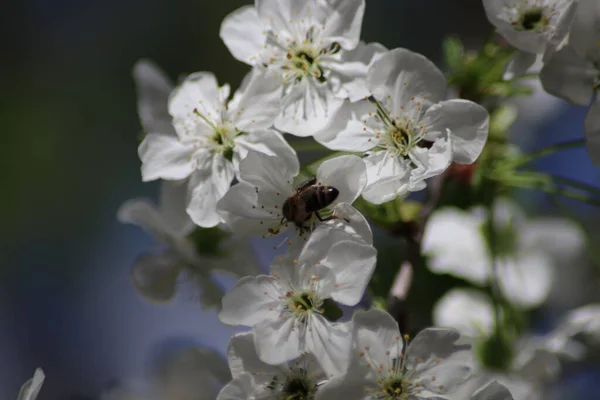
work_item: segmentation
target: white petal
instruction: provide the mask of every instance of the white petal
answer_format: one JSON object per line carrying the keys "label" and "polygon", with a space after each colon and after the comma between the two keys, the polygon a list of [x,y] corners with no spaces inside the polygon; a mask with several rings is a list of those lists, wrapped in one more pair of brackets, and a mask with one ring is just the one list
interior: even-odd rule
{"label": "white petal", "polygon": [[172,119],[168,112],[168,98],[173,89],[173,85],[163,71],[162,71],[151,61],[142,59],[137,61],[133,70],[133,75],[136,86],[138,101],[138,113],[144,133],[158,133],[171,135],[175,136],[176,134],[171,122]]}
{"label": "white petal", "polygon": [[440,102],[428,109],[422,122],[429,135],[441,136],[450,129],[453,161],[462,164],[470,164],[476,161],[482,151],[487,139],[489,123],[489,114],[485,108],[473,102],[464,100],[457,99]]}
{"label": "white petal", "polygon": [[556,53],[545,63],[540,73],[540,79],[543,86],[546,91],[554,96],[562,98],[576,105],[587,106],[590,102],[594,94],[593,84],[598,75],[598,71],[591,62],[587,61],[577,54],[572,46],[568,45]]}
{"label": "white petal", "polygon": [[347,369],[349,361],[352,339],[352,330],[350,324],[330,323],[322,316],[318,314],[312,314],[311,319],[310,326],[307,333],[306,344],[306,349],[314,354],[326,373],[330,376],[339,375]]}
{"label": "white petal", "polygon": [[311,239],[314,237],[327,238],[328,243],[336,243],[340,241],[347,240],[354,241],[365,244],[372,245],[373,241],[372,234],[369,224],[362,214],[348,203],[338,203],[333,210],[335,215],[343,218],[341,219],[334,219],[318,225],[311,235]]}
{"label": "white petal", "polygon": [[574,221],[564,218],[551,218],[547,217],[528,221],[520,228],[519,237],[519,244],[522,249],[533,250],[541,250],[549,255],[558,265],[571,267],[570,263],[581,255],[585,250],[586,241],[585,234],[579,225]]}
{"label": "white petal", "polygon": [[433,312],[433,320],[435,326],[457,329],[464,334],[475,338],[489,335],[493,330],[495,325],[494,314],[494,309],[489,298],[479,291],[471,289],[452,289],[439,300],[434,307]]}
{"label": "white petal", "polygon": [[227,356],[230,370],[234,379],[246,373],[254,374],[258,380],[271,379],[275,375],[281,373],[282,367],[273,366],[265,363],[259,359],[254,343],[253,333],[249,332],[235,334],[230,340],[227,351]]}
{"label": "white petal", "polygon": [[253,381],[250,374],[245,374],[236,378],[227,384],[220,392],[217,397],[217,400],[255,400],[254,393]]}
{"label": "white petal", "polygon": [[128,223],[136,225],[140,227],[149,234],[153,235],[156,240],[164,242],[169,242],[173,233],[167,223],[154,204],[148,200],[142,199],[132,199],[123,203],[120,207],[117,213],[117,219],[122,223]]}
{"label": "white petal", "polygon": [[409,152],[410,160],[417,166],[411,172],[408,190],[413,191],[422,190],[425,186],[425,180],[441,174],[450,166],[452,159],[452,136],[445,138],[437,138],[430,149],[419,147],[413,147]]}
{"label": "white petal", "polygon": [[441,328],[429,328],[420,332],[409,344],[406,352],[407,368],[416,375],[415,384],[420,384],[424,389],[434,393],[439,393],[448,398],[470,375],[470,365],[473,364],[470,341],[460,335],[457,331]]}
{"label": "white petal", "polygon": [[530,68],[536,62],[537,58],[536,54],[528,52],[522,51],[518,51],[515,55],[513,59],[509,64],[505,73],[503,77],[505,80],[509,80],[517,78],[523,76]]}
{"label": "white petal", "polygon": [[137,291],[147,299],[151,301],[160,302],[167,302],[173,298],[176,288],[177,278],[183,265],[181,259],[172,253],[168,252],[160,254],[149,254],[138,257],[131,269],[131,277]]}
{"label": "white petal", "polygon": [[402,195],[408,192],[409,184],[409,170],[405,162],[400,162],[396,156],[392,155],[386,151],[379,151],[370,154],[364,159],[367,169],[367,185],[362,194],[365,200],[375,204],[381,204],[395,199],[398,195]]}
{"label": "white petal", "polygon": [[496,381],[493,381],[488,384],[480,389],[472,395],[471,400],[513,400],[513,397],[510,392],[507,388]]}
{"label": "white petal", "polygon": [[364,125],[362,121],[367,118],[369,118],[368,113],[373,112],[374,108],[370,102],[365,100],[353,103],[345,102],[328,125],[320,131],[316,133],[314,137],[316,141],[330,149],[354,152],[364,152],[372,149],[376,144],[375,133]]}
{"label": "white petal", "polygon": [[598,340],[600,340],[600,304],[596,303],[597,304],[589,304],[571,311],[563,318],[563,320],[556,329],[561,335],[571,337],[582,333]]}
{"label": "white petal", "polygon": [[255,7],[251,6],[244,6],[227,15],[223,21],[220,30],[220,36],[233,56],[238,60],[248,64],[253,65],[258,62],[258,55],[263,48],[267,38],[263,32],[264,28],[259,20]]}
{"label": "white petal", "polygon": [[[400,106],[405,106],[412,102],[411,97],[422,99],[427,96],[427,101],[435,103],[443,100],[446,92],[446,81],[440,70],[427,58],[419,54],[405,49],[399,48],[390,51],[375,60],[369,69],[367,79],[367,85],[373,95],[381,101],[389,96],[396,97],[394,111],[398,111]],[[402,93],[399,93],[398,88],[402,88]]]}
{"label": "white petal", "polygon": [[600,4],[593,0],[579,0],[574,20],[571,25],[571,29],[569,43],[576,48],[577,52],[581,55],[585,55],[592,56],[596,61],[600,61],[600,51],[597,44],[600,40]]}
{"label": "white petal", "polygon": [[240,164],[240,179],[255,186],[265,191],[278,192],[286,196],[293,194],[292,183],[293,179],[298,173],[299,163],[292,157],[287,157],[283,158],[272,156],[266,156],[263,154],[255,152],[249,152],[247,156]]}
{"label": "white petal", "polygon": [[143,182],[155,180],[160,178],[170,180],[179,180],[188,177],[194,171],[195,166],[191,159],[194,149],[192,146],[185,145],[178,141],[178,137],[159,134],[147,134],[141,143],[138,148],[138,154],[142,162],[141,172]]}
{"label": "white petal", "polygon": [[304,346],[304,342],[301,338],[301,330],[305,329],[301,325],[295,318],[284,318],[273,317],[258,324],[253,328],[255,346],[259,357],[263,362],[273,365],[277,365],[289,361],[298,357],[305,351]]}
{"label": "white petal", "polygon": [[248,73],[243,82],[235,97],[228,105],[228,112],[231,120],[236,128],[242,132],[252,132],[267,129],[273,125],[274,121],[280,110],[282,92],[281,77],[269,71],[265,71],[255,68]]}
{"label": "white petal", "polygon": [[275,127],[284,132],[298,136],[305,137],[313,135],[328,125],[344,102],[343,100],[335,97],[326,83],[320,83],[312,78],[304,78],[301,82],[293,85],[288,93],[284,96],[281,107],[281,111],[275,121]]}
{"label": "white petal", "polygon": [[329,41],[339,43],[342,48],[347,50],[355,48],[359,42],[363,17],[365,8],[365,0],[330,0],[321,2],[321,4],[329,6],[327,10],[328,12],[326,22],[324,26],[323,36]]}
{"label": "white petal", "polygon": [[365,392],[369,389],[374,391],[378,389],[378,384],[372,380],[367,379],[366,374],[360,372],[368,372],[368,369],[365,370],[359,369],[357,365],[351,364],[350,369],[346,374],[335,376],[328,380],[327,383],[320,387],[315,396],[315,400],[365,400]]}
{"label": "white petal", "polygon": [[333,204],[343,202],[351,204],[359,197],[366,184],[367,179],[365,163],[357,156],[348,155],[346,156],[341,156],[329,159],[323,162],[319,167],[316,174],[317,181],[317,185],[331,186],[335,188],[339,191],[339,195]]}
{"label": "white petal", "polygon": [[596,99],[589,110],[584,125],[587,150],[591,160],[596,165],[600,165],[600,100]]}
{"label": "white petal", "polygon": [[[245,236],[266,234],[268,229],[272,226],[279,224],[281,218],[271,203],[269,207],[263,207],[263,201],[271,196],[260,197],[264,192],[257,193],[254,186],[245,182],[240,182],[232,187],[217,204],[217,208],[231,230],[237,234]],[[277,196],[273,193],[267,193],[274,198]]]}
{"label": "white petal", "polygon": [[524,308],[529,308],[536,307],[542,304],[548,295],[553,282],[554,272],[554,264],[545,254],[533,252],[526,252],[502,259],[496,260],[498,271],[498,283],[506,299],[515,305]]}
{"label": "white petal", "polygon": [[403,347],[403,341],[396,321],[387,312],[377,309],[372,309],[367,311],[359,310],[355,312],[352,320],[354,325],[354,331],[355,351],[360,352],[364,351],[366,354],[365,359],[372,363],[382,364],[386,365],[393,358],[402,353]]}
{"label": "white petal", "polygon": [[212,171],[196,171],[192,176],[189,183],[190,199],[188,204],[186,210],[194,223],[202,227],[213,227],[224,221],[222,217],[218,212],[217,207],[218,201],[223,197],[229,188],[234,176],[234,170],[232,165],[220,155],[216,155],[213,159]]}
{"label": "white petal", "polygon": [[447,273],[460,278],[466,279],[480,285],[486,283],[491,273],[491,265],[486,243],[481,233],[482,219],[468,212],[452,208],[443,208],[432,214],[425,227],[422,240],[422,252],[429,256],[427,265],[433,273]]}
{"label": "white petal", "polygon": [[34,373],[34,376],[22,385],[16,400],[35,400],[40,392],[42,386],[45,379],[45,374],[41,368],[37,368]]}
{"label": "white petal", "polygon": [[245,277],[240,279],[234,288],[223,297],[222,302],[222,309],[219,313],[219,319],[224,323],[230,325],[238,325],[253,326],[263,321],[277,320],[282,307],[281,302],[278,298],[280,295],[276,288],[277,286],[276,279],[269,276],[261,275],[256,277]]}
{"label": "white petal", "polygon": [[182,237],[191,232],[195,226],[186,211],[188,189],[186,181],[162,181],[160,188],[160,212],[166,222],[175,236]]}
{"label": "white petal", "polygon": [[337,243],[332,246],[327,256],[321,263],[329,268],[334,272],[335,278],[335,288],[331,295],[334,300],[342,304],[353,306],[357,304],[361,299],[368,283],[375,268],[377,251],[373,246],[360,244],[352,241],[342,241]]}
{"label": "white petal", "polygon": [[248,152],[252,151],[265,154],[270,156],[274,156],[282,160],[289,170],[291,174],[295,175],[299,169],[299,163],[296,151],[292,148],[279,132],[272,130],[266,130],[262,131],[257,131],[240,136],[236,140],[237,151],[243,160],[247,156]]}
{"label": "white petal", "polygon": [[197,72],[188,76],[172,93],[169,100],[169,112],[173,117],[190,118],[200,118],[195,115],[195,110],[207,118],[213,121],[220,120],[221,116],[220,111],[223,99],[220,97],[224,94],[219,91],[217,79],[214,74],[207,72]]}
{"label": "white petal", "polygon": [[372,62],[387,51],[385,47],[378,43],[371,43],[367,44],[360,42],[358,46],[353,50],[341,53],[339,62],[330,62],[324,63],[332,72],[331,78],[339,79],[341,86],[336,92],[336,96],[342,98],[348,98],[351,102],[355,102],[370,95],[366,82],[368,67]]}

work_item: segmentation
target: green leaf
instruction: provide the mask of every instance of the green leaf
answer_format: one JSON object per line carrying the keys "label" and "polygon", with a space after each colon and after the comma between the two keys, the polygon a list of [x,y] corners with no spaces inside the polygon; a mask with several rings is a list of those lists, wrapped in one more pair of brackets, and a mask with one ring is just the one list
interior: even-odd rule
{"label": "green leaf", "polygon": [[455,37],[447,37],[443,42],[443,50],[444,58],[446,65],[450,71],[457,71],[462,67],[465,50],[463,45],[459,38]]}

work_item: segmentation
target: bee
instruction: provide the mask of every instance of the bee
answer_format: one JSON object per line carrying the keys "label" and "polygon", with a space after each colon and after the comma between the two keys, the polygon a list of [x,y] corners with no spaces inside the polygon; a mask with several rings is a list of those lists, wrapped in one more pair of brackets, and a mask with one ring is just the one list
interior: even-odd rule
{"label": "bee", "polygon": [[297,189],[296,194],[287,198],[283,205],[282,209],[283,217],[281,222],[282,224],[284,219],[294,223],[298,229],[304,229],[304,223],[314,215],[321,221],[326,221],[334,219],[343,219],[349,222],[347,219],[334,215],[324,218],[319,213],[319,211],[333,203],[339,195],[339,190],[331,186],[314,186],[316,182],[316,178],[314,178]]}

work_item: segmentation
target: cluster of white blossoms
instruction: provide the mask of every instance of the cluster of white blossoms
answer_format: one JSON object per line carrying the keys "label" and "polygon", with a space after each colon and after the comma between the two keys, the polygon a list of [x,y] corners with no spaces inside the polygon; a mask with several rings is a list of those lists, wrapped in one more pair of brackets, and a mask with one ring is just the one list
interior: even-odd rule
{"label": "cluster of white blossoms", "polygon": [[[427,57],[403,48],[389,50],[378,44],[359,41],[366,0],[258,0],[225,16],[219,34],[234,58],[252,67],[234,93],[210,72],[193,72],[174,87],[162,72],[149,61],[139,61],[133,70],[139,97],[138,109],[145,135],[138,149],[143,181],[161,180],[160,205],[139,198],[124,203],[117,214],[120,221],[138,225],[156,238],[161,248],[136,260],[131,272],[134,285],[143,296],[154,301],[171,301],[183,274],[197,282],[204,305],[219,306],[219,321],[251,330],[232,336],[227,353],[230,373],[220,373],[219,382],[230,381],[217,393],[206,389],[200,398],[297,400],[340,399],[444,399],[505,400],[534,397],[528,374],[541,374],[555,364],[557,355],[573,354],[574,337],[582,332],[593,338],[600,313],[594,307],[568,317],[555,333],[532,345],[523,335],[516,345],[518,357],[500,356],[509,360],[511,374],[489,373],[476,358],[476,346],[489,338],[497,338],[510,310],[530,310],[543,304],[553,286],[557,258],[540,244],[540,226],[524,217],[512,202],[499,198],[468,210],[456,208],[431,209],[400,227],[417,253],[407,257],[408,266],[416,268],[423,254],[431,271],[453,275],[490,292],[455,289],[440,300],[434,311],[434,325],[410,338],[397,315],[375,308],[352,312],[352,307],[365,303],[366,291],[379,263],[367,210],[399,211],[406,196],[427,188],[429,178],[446,178],[462,167],[472,172],[489,142],[490,109],[469,100],[450,97],[444,74]],[[542,82],[549,91],[582,105],[590,102],[600,84],[600,4],[594,0],[482,0],[491,23],[518,50],[506,76],[522,74],[539,55],[543,61]],[[280,251],[265,274],[256,264],[248,239],[252,237],[280,237]],[[287,135],[310,137],[334,154],[303,167]],[[591,153],[600,156],[600,102],[595,103],[585,124]],[[241,278],[227,293],[211,278],[211,271],[227,271]],[[186,399],[201,387],[181,383],[181,395],[168,383],[169,400]],[[497,152],[493,151],[483,157],[487,163]],[[174,374],[189,377],[185,368]]]}

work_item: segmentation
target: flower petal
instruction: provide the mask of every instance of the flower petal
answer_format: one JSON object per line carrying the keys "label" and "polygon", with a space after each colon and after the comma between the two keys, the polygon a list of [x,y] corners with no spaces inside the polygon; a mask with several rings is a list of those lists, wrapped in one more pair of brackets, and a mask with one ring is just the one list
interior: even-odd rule
{"label": "flower petal", "polygon": [[375,134],[372,130],[367,128],[362,121],[369,117],[368,113],[373,112],[374,108],[370,102],[365,100],[352,103],[346,102],[338,111],[330,123],[323,129],[316,133],[314,137],[316,141],[330,149],[354,152],[364,152],[372,149],[376,146]]}
{"label": "flower petal", "polygon": [[220,92],[217,80],[214,74],[209,72],[197,72],[188,76],[171,94],[169,101],[169,112],[173,117],[190,118],[200,118],[195,115],[197,112],[212,121],[221,120],[221,109],[223,106],[223,93]]}
{"label": "flower petal", "polygon": [[468,378],[471,372],[470,365],[473,364],[470,340],[463,337],[456,331],[450,329],[436,328],[429,328],[422,331],[409,343],[406,355],[406,368],[416,375],[415,384],[419,384],[422,388],[433,393],[438,393],[450,398],[451,394]]}
{"label": "flower petal", "polygon": [[259,359],[254,343],[253,333],[249,332],[243,332],[233,336],[230,340],[227,351],[227,356],[230,370],[234,379],[239,377],[246,373],[254,374],[255,378],[260,381],[267,379],[270,380],[272,377],[281,373],[283,369],[280,367],[267,364]]}
{"label": "flower petal", "polygon": [[305,329],[295,318],[282,318],[274,317],[259,323],[253,328],[254,337],[254,341],[259,358],[267,364],[276,365],[292,360],[298,357],[305,351],[304,344],[304,340],[301,339],[300,332]]}
{"label": "flower petal", "polygon": [[575,16],[570,28],[570,35],[569,42],[581,56],[592,56],[596,61],[600,61],[600,51],[598,48],[598,43],[600,40],[600,4],[592,0],[578,2]]}
{"label": "flower petal", "polygon": [[343,202],[351,204],[359,197],[367,182],[366,169],[365,163],[359,157],[351,155],[347,155],[329,159],[323,162],[319,167],[316,174],[317,181],[317,185],[322,185],[334,187],[339,191],[339,195],[332,205]]}
{"label": "flower petal", "polygon": [[546,254],[535,252],[523,252],[510,257],[500,259],[495,261],[498,269],[498,283],[502,291],[505,298],[513,304],[523,308],[532,308],[541,305],[547,297],[552,286],[555,267],[551,259],[548,258]]}
{"label": "flower petal", "polygon": [[255,7],[248,5],[240,8],[232,12],[226,16],[221,25],[220,32],[220,36],[234,58],[247,64],[254,65],[259,61],[258,57],[266,42],[266,36],[264,33],[264,28],[259,18]]}
{"label": "flower petal", "polygon": [[120,207],[117,213],[117,218],[119,222],[133,224],[138,226],[151,235],[157,240],[163,242],[168,243],[173,233],[165,220],[151,201],[143,199],[132,199],[123,203]]}
{"label": "flower petal", "polygon": [[412,163],[417,166],[411,172],[409,183],[408,190],[413,191],[422,190],[425,186],[425,180],[441,174],[450,166],[452,159],[452,141],[453,137],[449,136],[447,138],[441,137],[436,139],[431,148],[413,147],[408,154]]}
{"label": "flower petal", "polygon": [[540,80],[545,90],[554,96],[562,98],[576,105],[583,106],[588,106],[594,94],[594,82],[598,75],[598,71],[591,62],[587,61],[577,54],[572,46],[568,45],[553,55],[544,65],[540,73]]}
{"label": "flower petal", "polygon": [[275,278],[263,275],[255,277],[245,277],[240,279],[234,288],[223,297],[222,302],[222,309],[219,313],[219,319],[224,323],[230,325],[237,325],[254,326],[263,321],[277,320],[282,307],[281,302],[278,298],[280,294],[277,289],[278,285]]}
{"label": "flower petal", "polygon": [[489,124],[489,114],[485,108],[473,102],[458,99],[439,102],[427,110],[422,123],[428,132],[428,136],[443,136],[449,130],[452,137],[451,143],[452,147],[452,160],[460,164],[471,164],[479,157],[487,140]]}
{"label": "flower petal", "polygon": [[334,244],[321,264],[330,268],[333,272],[335,276],[335,288],[331,295],[334,300],[342,304],[350,306],[354,306],[360,301],[369,282],[375,268],[377,251],[373,246],[357,243],[353,241],[342,241]]}
{"label": "flower petal", "polygon": [[588,153],[592,162],[596,165],[600,166],[600,99],[597,98],[590,108],[584,124],[586,143]]}
{"label": "flower petal", "polygon": [[240,162],[240,179],[255,186],[264,191],[278,192],[283,196],[291,196],[294,192],[292,186],[293,178],[298,174],[299,162],[293,157],[283,157],[269,156],[256,152],[251,152]]}
{"label": "flower petal", "polygon": [[212,171],[196,171],[190,178],[189,185],[190,199],[186,209],[188,214],[194,223],[202,227],[213,227],[224,221],[222,217],[217,210],[217,205],[219,201],[225,194],[229,188],[234,176],[234,170],[232,164],[223,158],[222,155],[217,155],[213,159]]}
{"label": "flower petal", "polygon": [[[426,96],[426,101],[435,103],[444,100],[446,89],[446,81],[441,71],[426,57],[403,48],[398,48],[388,52],[375,60],[369,69],[367,77],[367,85],[373,95],[381,101],[390,96],[395,98],[394,111],[399,111],[401,106],[405,106],[413,101],[411,97],[422,99]],[[401,88],[401,94],[398,89]]]}
{"label": "flower petal", "polygon": [[471,396],[470,400],[513,400],[513,397],[509,390],[506,387],[494,380],[485,386],[480,389]]}
{"label": "flower petal", "polygon": [[270,156],[274,156],[282,160],[291,174],[296,175],[299,168],[299,163],[296,151],[288,143],[278,131],[270,130],[257,131],[240,136],[236,139],[237,153],[239,153],[241,160],[248,156],[248,152],[252,151],[265,154]]}
{"label": "flower petal", "polygon": [[375,204],[381,204],[395,199],[398,195],[402,195],[407,193],[409,189],[409,180],[410,176],[408,167],[406,162],[399,161],[397,157],[385,151],[379,151],[370,154],[363,159],[367,168],[367,185],[362,194],[365,200]]}
{"label": "flower petal", "polygon": [[359,44],[362,22],[365,9],[365,0],[329,0],[328,2],[319,2],[323,7],[328,6],[326,9],[327,13],[327,17],[322,35],[330,41],[339,43],[342,48],[348,50],[354,49]]}
{"label": "flower petal", "polygon": [[305,137],[313,135],[321,130],[328,125],[345,101],[334,96],[327,84],[317,82],[312,78],[305,78],[299,83],[294,83],[289,92],[284,97],[281,106],[281,111],[275,121],[275,127],[282,131],[296,136]]}
{"label": "flower petal", "polygon": [[219,393],[216,400],[255,400],[254,391],[254,384],[252,376],[249,374],[244,374],[240,376],[235,378],[225,386],[223,388]]}
{"label": "flower petal", "polygon": [[241,87],[236,93],[234,98],[228,105],[228,110],[229,118],[237,129],[241,132],[252,132],[267,129],[271,127],[280,110],[282,91],[281,77],[277,74],[267,71],[263,71],[254,67],[245,77]]}
{"label": "flower petal", "polygon": [[377,309],[372,309],[367,311],[359,310],[355,312],[352,320],[354,325],[354,348],[356,353],[365,352],[365,360],[371,363],[382,364],[387,365],[389,359],[393,358],[402,353],[403,347],[403,341],[396,321],[387,312]]}
{"label": "flower petal", "polygon": [[433,312],[433,320],[435,325],[441,327],[457,329],[464,334],[475,338],[489,335],[493,330],[495,325],[494,316],[494,309],[489,298],[479,291],[472,289],[452,289],[439,300],[434,307]]}
{"label": "flower petal", "polygon": [[425,227],[422,240],[422,252],[428,256],[427,266],[432,272],[440,274],[446,273],[482,285],[486,283],[491,273],[491,265],[486,243],[481,233],[482,219],[471,213],[448,207],[439,210],[432,214]]}
{"label": "flower petal", "polygon": [[41,368],[37,368],[34,373],[34,376],[22,385],[16,400],[35,400],[40,392],[42,386],[45,379],[45,374]]}
{"label": "flower petal", "polygon": [[180,181],[162,181],[160,188],[160,213],[169,227],[174,236],[181,237],[185,236],[193,230],[195,226],[193,222],[185,210],[187,204],[188,186],[186,180]]}
{"label": "flower petal", "polygon": [[153,62],[143,59],[137,61],[133,70],[133,75],[136,86],[138,101],[138,113],[144,133],[159,133],[168,135],[177,136],[172,125],[172,119],[168,111],[168,102],[169,96],[173,89],[173,85],[163,71],[161,71]]}
{"label": "flower petal", "polygon": [[195,166],[191,158],[194,151],[193,146],[189,146],[181,143],[177,137],[160,134],[147,134],[141,143],[138,148],[138,154],[142,162],[141,172],[143,182],[159,179],[176,180],[187,178],[194,170]]}
{"label": "flower petal", "polygon": [[511,62],[509,64],[503,77],[505,81],[506,80],[511,80],[523,76],[534,64],[538,58],[536,54],[528,52],[522,51],[517,51]]}
{"label": "flower petal", "polygon": [[169,252],[159,254],[148,254],[138,257],[131,269],[131,277],[137,291],[148,300],[156,302],[167,302],[173,298],[176,288],[177,278],[180,272],[182,264],[182,260],[173,253]]}
{"label": "flower petal", "polygon": [[310,318],[310,325],[307,331],[306,344],[306,350],[310,351],[317,359],[325,372],[330,376],[334,376],[344,372],[348,367],[352,341],[352,333],[351,324],[331,323],[326,320],[322,315],[314,314]]}

